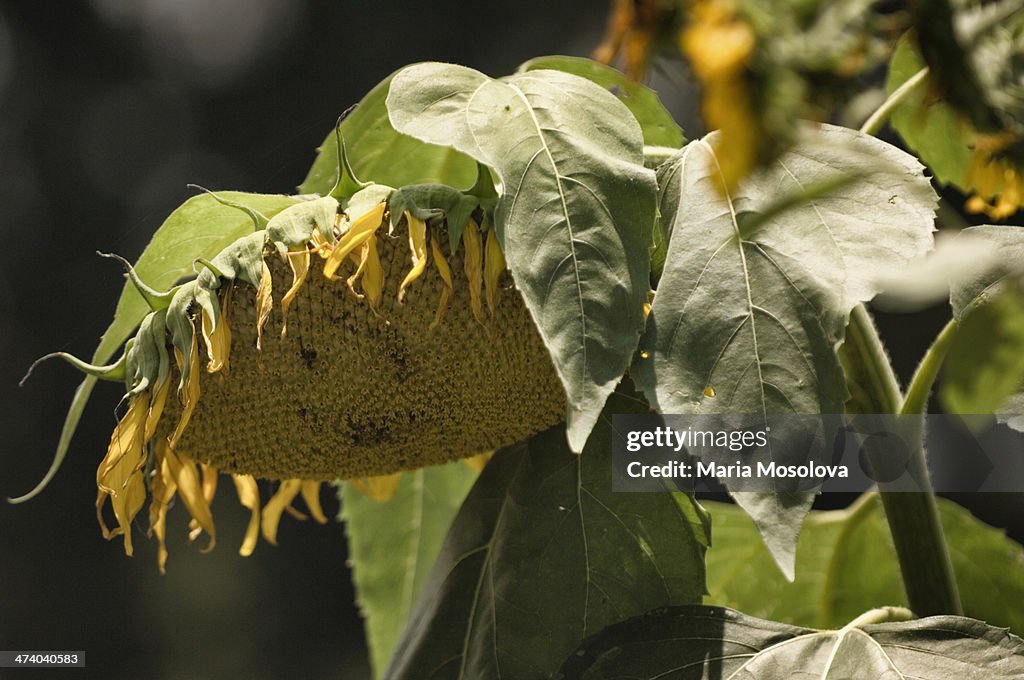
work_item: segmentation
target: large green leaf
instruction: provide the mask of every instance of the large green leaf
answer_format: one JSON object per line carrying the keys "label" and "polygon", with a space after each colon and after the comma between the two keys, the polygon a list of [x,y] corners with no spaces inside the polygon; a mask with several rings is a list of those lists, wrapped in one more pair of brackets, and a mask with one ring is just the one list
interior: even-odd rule
{"label": "large green leaf", "polygon": [[[797,625],[825,628],[839,627],[865,609],[889,605],[908,606],[890,533],[878,495],[867,495],[847,510],[811,512],[806,521],[798,544],[795,582],[786,582],[772,567],[772,559],[758,539],[757,529],[741,509],[725,503],[706,503],[712,518],[713,541],[707,557],[709,603],[738,609],[755,616]],[[1024,632],[1024,610],[1018,604],[1024,601],[1024,548],[1006,536],[1004,532],[986,525],[957,504],[938,498],[941,523],[951,549],[951,556],[965,614],[993,625],[1009,627],[1018,633]]]}
{"label": "large green leaf", "polygon": [[1020,288],[1020,280],[1024,270],[1024,229],[1012,226],[984,225],[965,229],[957,235],[957,241],[990,245],[998,254],[998,258],[984,263],[966,275],[950,282],[950,302],[960,327],[945,363],[940,393],[947,408],[955,413],[1005,413],[1007,422],[1015,428],[1020,420],[1013,417],[1024,403],[1024,363],[1019,349],[1024,340],[1024,301]]}
{"label": "large green leaf", "polygon": [[[348,156],[358,179],[396,187],[424,183],[438,183],[463,188],[471,186],[476,178],[476,164],[470,159],[452,148],[430,144],[396,132],[389,120],[385,102],[393,75],[389,76],[371,90],[341,123]],[[338,170],[337,136],[333,128],[318,149],[318,154],[305,179],[299,187],[299,192],[325,194],[331,190],[337,180]]]}
{"label": "large green leaf", "polygon": [[[484,470],[453,523],[436,566],[384,677],[390,679],[438,680],[444,678],[513,678],[520,680],[550,677],[565,658],[585,637],[616,621],[667,603],[698,603],[704,591],[704,536],[699,536],[699,509],[692,499],[668,494],[616,493],[611,491],[611,449],[613,432],[608,418],[602,417],[582,456],[569,452],[562,428],[554,428],[522,444],[499,451]],[[639,412],[647,405],[618,393],[609,400],[608,413]]]}
{"label": "large green leaf", "polygon": [[607,89],[617,96],[630,111],[641,127],[645,145],[679,148],[686,143],[683,131],[664,107],[656,92],[613,68],[586,58],[566,56],[545,56],[529,60],[518,68],[520,73],[537,70],[555,70],[570,73],[587,79]]}
{"label": "large green leaf", "polygon": [[[200,194],[189,199],[172,213],[155,233],[135,265],[135,271],[146,284],[157,289],[166,289],[178,280],[193,273],[192,266],[196,258],[211,258],[232,242],[253,230],[253,222],[243,211],[222,204],[209,194]],[[93,364],[105,364],[139,324],[149,309],[144,299],[130,282],[126,282],[119,299],[113,320],[104,333],[92,357]],[[97,379],[91,375],[86,377],[76,390],[66,417],[51,466],[43,478],[32,491],[13,501],[18,502],[30,499],[42,490],[54,476],[62,463],[75,430]],[[227,191],[218,193],[219,198],[241,203],[269,217],[302,200],[294,196],[254,194]]]}
{"label": "large green leaf", "polygon": [[[955,186],[965,191],[970,189],[966,177],[966,171],[971,155],[972,131],[959,120],[955,111],[946,103],[934,95],[934,87],[927,84],[913,91],[893,113],[889,121],[900,135],[928,166],[938,181]],[[886,86],[888,92],[892,92],[924,68],[924,62],[909,37],[904,37],[899,43],[891,59]]]}
{"label": "large green leaf", "polygon": [[967,276],[950,282],[950,301],[955,319],[960,320],[975,306],[983,304],[1000,291],[1008,276],[1018,276],[1024,273],[1024,228],[1013,226],[984,225],[965,229],[957,237],[993,244],[1000,254],[999,260],[993,266],[979,267]]}
{"label": "large green leaf", "polygon": [[[877,139],[846,129],[828,125],[806,130],[802,141],[770,167],[745,179],[732,195],[724,195],[712,136],[690,143],[672,162],[679,170],[663,167],[658,174],[678,190],[678,198],[662,196],[663,217],[672,238],[642,344],[645,353],[632,372],[638,385],[663,413],[712,413],[781,414],[841,413],[846,396],[843,373],[833,348],[842,340],[850,309],[877,293],[877,280],[891,268],[901,267],[930,248],[936,197],[915,158]],[[791,576],[799,525],[812,500],[812,494],[767,495],[743,493],[735,499],[750,512],[782,570]]]}
{"label": "large green leaf", "polygon": [[395,495],[386,502],[376,501],[346,484],[342,487],[341,519],[345,520],[358,603],[364,617],[375,677],[384,670],[396,643],[429,576],[451,522],[476,477],[476,473],[461,462],[404,473]]}
{"label": "large green leaf", "polygon": [[567,432],[572,449],[580,452],[607,398],[623,374],[636,347],[643,320],[642,310],[649,284],[648,252],[655,215],[656,184],[653,172],[643,167],[643,138],[638,124],[625,106],[608,91],[587,80],[559,71],[537,70],[496,81],[474,70],[454,65],[430,63],[408,67],[395,75],[386,103],[395,129],[427,142],[452,146],[494,169],[502,184],[495,215],[497,232],[513,277],[548,347],[567,393],[569,408]]}
{"label": "large green leaf", "polygon": [[1024,331],[1024,296],[1019,289],[1007,287],[984,304],[977,305],[961,320],[943,367],[943,377],[940,393],[945,407],[951,413],[974,414],[996,413],[1024,382]]}
{"label": "large green leaf", "polygon": [[962,617],[941,616],[896,623],[864,623],[884,617],[887,612],[871,611],[839,630],[816,631],[759,619],[727,609],[689,606],[667,608],[619,623],[593,638],[568,658],[558,678],[575,680],[679,678],[689,680],[789,680],[793,678],[817,678],[821,680],[947,680],[957,678],[983,680],[1020,678],[1024,673],[1024,640],[975,620]]}

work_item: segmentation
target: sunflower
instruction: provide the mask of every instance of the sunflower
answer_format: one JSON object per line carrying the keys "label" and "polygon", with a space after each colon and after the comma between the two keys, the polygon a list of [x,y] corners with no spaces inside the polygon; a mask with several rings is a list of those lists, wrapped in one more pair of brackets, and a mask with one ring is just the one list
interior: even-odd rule
{"label": "sunflower", "polygon": [[[227,473],[251,518],[240,553],[251,554],[260,535],[274,544],[280,518],[300,495],[314,520],[327,521],[318,501],[321,482],[344,478],[378,499],[393,494],[400,472],[464,458],[479,466],[489,450],[519,441],[562,420],[566,398],[546,349],[509,275],[498,239],[485,212],[477,209],[462,225],[418,216],[416,210],[391,211],[392,190],[373,184],[350,197],[344,210],[333,196],[306,198],[208,260],[197,260],[198,276],[164,293],[154,293],[129,269],[129,275],[152,307],[114,366],[86,369],[126,383],[126,407],[97,471],[97,515],[105,538],[123,536],[125,553],[133,553],[131,526],[149,496],[149,531],[158,541],[158,565],[164,571],[167,509],[176,496],[191,513],[190,538],[207,534],[209,550],[217,536],[210,507],[220,473]],[[258,478],[281,481],[272,497],[261,508]],[[108,500],[117,524],[109,529],[103,515]]]}

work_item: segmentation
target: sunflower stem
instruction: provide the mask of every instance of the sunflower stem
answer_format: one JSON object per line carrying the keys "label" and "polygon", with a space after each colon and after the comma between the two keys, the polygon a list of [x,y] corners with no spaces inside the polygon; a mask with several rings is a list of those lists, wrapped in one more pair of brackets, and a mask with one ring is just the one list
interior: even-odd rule
{"label": "sunflower stem", "polygon": [[[888,483],[879,482],[879,492],[895,547],[910,607],[919,616],[963,613],[948,548],[939,518],[935,497],[928,478],[922,438],[911,445],[908,471],[925,486],[918,494],[890,490]],[[908,408],[922,410],[951,334],[944,331],[936,342],[940,347],[935,352],[929,351],[908,394],[910,401],[903,398],[896,378],[872,318],[862,304],[852,311],[846,339],[846,361],[857,364],[860,374],[866,376],[865,395],[874,412],[890,414],[906,413]]]}

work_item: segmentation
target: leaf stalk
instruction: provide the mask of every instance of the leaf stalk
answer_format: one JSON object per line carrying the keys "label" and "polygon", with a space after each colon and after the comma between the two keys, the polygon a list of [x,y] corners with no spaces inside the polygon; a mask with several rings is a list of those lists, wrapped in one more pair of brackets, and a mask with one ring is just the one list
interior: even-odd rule
{"label": "leaf stalk", "polygon": [[899,106],[926,81],[929,69],[924,67],[893,91],[879,107],[871,115],[860,128],[860,132],[865,134],[876,135]]}

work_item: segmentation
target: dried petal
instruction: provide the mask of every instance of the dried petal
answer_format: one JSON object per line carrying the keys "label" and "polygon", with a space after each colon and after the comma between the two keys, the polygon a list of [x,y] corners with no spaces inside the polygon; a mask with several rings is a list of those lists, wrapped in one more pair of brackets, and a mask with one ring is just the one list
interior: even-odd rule
{"label": "dried petal", "polygon": [[506,262],[495,231],[492,227],[487,233],[484,264],[484,280],[488,310],[493,318],[498,299],[500,279],[506,268]]}
{"label": "dried petal", "polygon": [[406,287],[421,276],[425,270],[427,259],[426,234],[426,225],[424,221],[415,217],[406,210],[405,215],[408,227],[410,252],[413,266],[399,286],[398,301],[403,303]]}
{"label": "dried petal", "polygon": [[256,305],[257,321],[256,325],[257,337],[256,347],[258,352],[262,353],[262,340],[263,330],[267,323],[272,312],[272,278],[270,270],[265,261],[262,264],[262,272],[259,286],[256,293]]}
{"label": "dried petal", "polygon": [[478,226],[474,220],[470,219],[463,232],[462,241],[465,252],[464,257],[464,270],[468,279],[471,311],[478,322],[483,323],[483,315],[481,297],[481,291],[483,279],[483,252],[480,233]]}
{"label": "dried petal", "polygon": [[[174,448],[185,430],[200,397],[200,380],[198,348],[198,341],[193,333],[190,352],[188,377],[183,390],[179,389],[179,398],[182,403],[182,412],[177,426],[169,439],[170,447]],[[179,350],[175,347],[175,356],[179,371],[183,371],[184,361]]]}
{"label": "dried petal", "polygon": [[[215,497],[218,479],[218,470],[209,464],[200,464],[202,481],[201,486],[201,490],[203,498],[207,506],[211,506]],[[189,523],[189,540],[194,541],[204,529],[194,516]]]}
{"label": "dried petal", "polygon": [[433,260],[444,285],[441,290],[440,297],[435,316],[428,329],[433,330],[441,321],[445,314],[452,291],[452,280],[450,267],[441,250],[436,237],[431,240],[431,247],[433,255]]}
{"label": "dried petal", "polygon": [[339,266],[352,251],[361,246],[381,227],[385,206],[384,202],[380,202],[372,209],[352,222],[351,226],[338,242],[324,264],[324,276],[329,279],[333,279]]}
{"label": "dried petal", "polygon": [[260,526],[260,510],[258,486],[255,478],[250,475],[237,475],[233,474],[232,477],[241,505],[251,510],[251,516],[239,554],[244,557],[250,556],[254,550],[258,539]]}
{"label": "dried petal", "polygon": [[282,327],[281,334],[282,338],[286,336],[287,330],[287,323],[289,307],[305,281],[308,274],[310,261],[310,254],[309,250],[305,250],[298,252],[292,252],[288,253],[287,258],[293,274],[293,281],[291,286],[282,298],[281,304],[282,314]]}
{"label": "dried petal", "polygon": [[207,346],[208,358],[207,371],[212,374],[222,370],[226,373],[228,369],[231,338],[231,333],[228,315],[230,309],[231,297],[233,286],[229,284],[225,286],[221,299],[220,313],[219,318],[213,319],[204,307],[202,311],[202,333]]}
{"label": "dried petal", "polygon": [[322,509],[319,498],[319,490],[322,482],[317,481],[307,481],[302,482],[300,488],[300,492],[314,520],[320,524],[326,524],[328,520]]}
{"label": "dried petal", "polygon": [[277,545],[277,531],[282,513],[290,506],[293,500],[298,494],[301,488],[302,480],[297,479],[283,480],[277,491],[266,504],[262,511],[262,532],[265,540],[274,545]]}
{"label": "dried petal", "polygon": [[203,492],[195,462],[185,454],[176,451],[169,446],[165,452],[164,460],[168,465],[169,472],[177,486],[178,494],[194,519],[198,522],[199,527],[207,532],[210,537],[208,545],[202,552],[209,552],[215,545],[216,533],[212,515],[209,505],[204,497]]}

